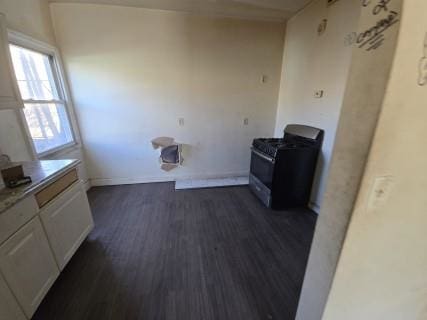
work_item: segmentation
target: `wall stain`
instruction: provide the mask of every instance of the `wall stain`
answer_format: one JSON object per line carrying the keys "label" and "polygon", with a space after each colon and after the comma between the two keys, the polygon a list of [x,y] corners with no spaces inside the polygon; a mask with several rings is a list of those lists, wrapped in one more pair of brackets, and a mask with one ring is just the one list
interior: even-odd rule
{"label": "wall stain", "polygon": [[427,32],[426,32],[424,40],[423,49],[423,55],[419,62],[419,74],[418,83],[420,86],[424,86],[427,85]]}

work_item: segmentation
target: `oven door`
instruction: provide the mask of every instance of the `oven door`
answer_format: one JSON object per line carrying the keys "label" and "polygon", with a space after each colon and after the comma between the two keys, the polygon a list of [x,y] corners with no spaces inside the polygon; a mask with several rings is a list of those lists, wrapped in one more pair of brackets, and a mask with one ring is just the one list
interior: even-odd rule
{"label": "oven door", "polygon": [[273,181],[274,168],[275,164],[275,159],[256,150],[252,148],[251,161],[250,169],[250,173],[254,176],[263,184],[269,189],[271,190]]}

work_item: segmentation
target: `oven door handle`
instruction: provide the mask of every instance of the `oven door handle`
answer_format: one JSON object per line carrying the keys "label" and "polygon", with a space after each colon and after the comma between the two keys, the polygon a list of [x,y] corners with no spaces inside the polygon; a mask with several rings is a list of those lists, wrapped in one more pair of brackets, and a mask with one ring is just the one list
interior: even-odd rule
{"label": "oven door handle", "polygon": [[263,159],[268,161],[274,164],[275,163],[275,159],[264,154],[258,151],[253,148],[251,148],[252,152],[256,155],[262,158]]}

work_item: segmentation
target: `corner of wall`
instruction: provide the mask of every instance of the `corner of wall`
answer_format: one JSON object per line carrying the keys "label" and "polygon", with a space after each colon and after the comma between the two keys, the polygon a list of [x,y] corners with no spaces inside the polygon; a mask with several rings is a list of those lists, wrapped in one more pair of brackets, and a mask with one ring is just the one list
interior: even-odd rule
{"label": "corner of wall", "polygon": [[[347,83],[337,131],[335,144],[321,212],[317,224],[302,290],[296,319],[300,320],[313,319],[321,319],[326,305],[347,230],[350,221],[368,156],[382,106],[395,54],[399,27],[398,19],[390,28],[386,29],[385,40],[373,49],[354,43],[349,77]],[[372,14],[372,6],[361,7],[361,14],[356,35],[368,35],[365,30],[370,30],[384,19],[388,19],[388,12],[378,15]],[[400,13],[402,0],[397,0],[390,4],[390,9]]]}

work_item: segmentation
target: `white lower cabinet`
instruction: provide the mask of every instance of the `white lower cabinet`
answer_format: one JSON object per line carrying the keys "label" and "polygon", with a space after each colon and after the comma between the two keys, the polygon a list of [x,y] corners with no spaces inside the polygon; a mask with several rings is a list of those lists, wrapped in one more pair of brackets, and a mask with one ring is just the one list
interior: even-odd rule
{"label": "white lower cabinet", "polygon": [[41,210],[40,215],[43,225],[45,229],[59,267],[62,270],[68,262],[89,233],[92,229],[94,225],[91,212],[85,191],[82,183],[78,182],[72,186],[52,201]]}
{"label": "white lower cabinet", "polygon": [[[85,189],[81,181],[77,181],[63,191],[62,187],[72,173],[72,171],[57,179],[34,196],[30,195],[4,212],[0,213],[0,320],[21,320],[30,319],[62,270],[93,228],[94,224]],[[36,201],[37,197],[45,199],[42,205]],[[70,177],[77,179],[76,174]]]}
{"label": "white lower cabinet", "polygon": [[23,312],[19,306],[15,298],[11,292],[2,276],[0,274],[0,320],[27,320]]}
{"label": "white lower cabinet", "polygon": [[52,254],[42,226],[38,217],[35,217],[0,246],[0,270],[9,287],[18,301],[27,317],[31,317],[59,274],[59,270]]}

